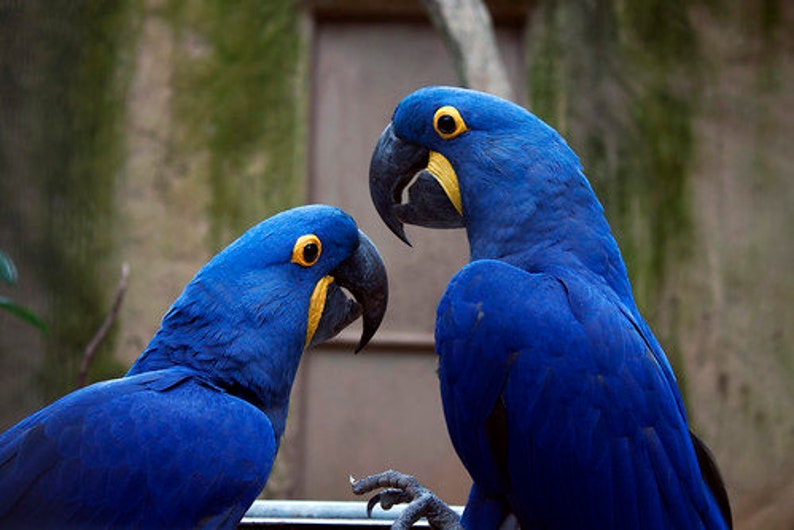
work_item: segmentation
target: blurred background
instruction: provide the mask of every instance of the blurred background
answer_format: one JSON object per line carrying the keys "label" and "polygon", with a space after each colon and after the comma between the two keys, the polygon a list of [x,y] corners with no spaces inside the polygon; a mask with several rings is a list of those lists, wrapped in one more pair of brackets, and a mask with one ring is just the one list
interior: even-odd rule
{"label": "blurred background", "polygon": [[[0,309],[0,429],[75,388],[84,352],[114,304],[123,263],[130,265],[126,295],[89,368],[89,382],[122,375],[145,346],[166,309],[204,262],[248,227],[282,209],[309,202],[331,203],[349,211],[379,247],[389,268],[392,295],[386,321],[370,347],[354,357],[355,329],[305,356],[294,391],[287,435],[265,495],[271,498],[350,499],[348,474],[359,476],[392,467],[412,473],[450,503],[464,503],[470,483],[449,442],[440,405],[432,338],[435,304],[452,274],[467,260],[465,233],[408,228],[414,247],[406,247],[383,227],[370,203],[367,180],[369,156],[397,101],[421,85],[462,83],[443,39],[419,0],[257,0],[117,0],[0,0],[0,251],[17,266],[18,280],[6,272],[0,290],[7,310]],[[724,473],[739,529],[794,529],[794,226],[794,4],[786,0],[547,0],[487,1],[512,97],[559,129],[579,155],[605,208],[628,265],[638,303],[674,364],[695,431],[711,446]],[[28,321],[28,309],[47,325],[46,333]]]}

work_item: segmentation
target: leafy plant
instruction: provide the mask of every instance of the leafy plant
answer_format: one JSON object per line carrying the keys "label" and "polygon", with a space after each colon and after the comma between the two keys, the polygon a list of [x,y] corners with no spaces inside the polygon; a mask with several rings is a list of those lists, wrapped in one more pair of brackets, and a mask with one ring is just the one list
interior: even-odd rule
{"label": "leafy plant", "polygon": [[[16,303],[11,299],[5,296],[0,295],[0,308],[11,313],[26,322],[38,328],[43,331],[46,331],[46,325],[34,312],[27,308]],[[0,251],[0,283],[4,283],[8,285],[12,285],[16,284],[18,277],[18,272],[13,262],[4,252]]]}

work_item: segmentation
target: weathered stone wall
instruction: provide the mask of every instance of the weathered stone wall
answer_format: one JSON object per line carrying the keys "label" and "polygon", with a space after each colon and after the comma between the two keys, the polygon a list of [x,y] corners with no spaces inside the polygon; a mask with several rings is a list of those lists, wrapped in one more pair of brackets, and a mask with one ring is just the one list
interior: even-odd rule
{"label": "weathered stone wall", "polygon": [[89,381],[121,375],[150,339],[164,311],[206,259],[255,222],[304,201],[305,50],[299,29],[299,10],[294,2],[245,2],[232,9],[221,0],[189,4],[165,0],[51,2],[1,0],[0,9],[0,246],[18,265],[21,280],[13,298],[39,312],[50,326],[44,336],[5,313],[0,313],[0,426],[5,427],[73,387],[83,351],[112,304],[116,282],[122,262],[130,263],[129,287],[118,321],[90,367]]}
{"label": "weathered stone wall", "polygon": [[[124,57],[131,38],[128,24],[131,2],[42,2],[0,1],[0,195],[0,245],[19,266],[20,284],[13,297],[40,313],[50,328],[45,336],[5,314],[0,315],[1,423],[4,427],[36,407],[73,388],[82,351],[99,326],[112,297],[107,294],[116,274],[111,265],[119,225],[115,200],[116,178],[122,155],[120,147],[124,109]],[[97,354],[92,373],[96,379],[119,373],[122,367],[112,356],[112,337]]]}
{"label": "weathered stone wall", "polygon": [[146,0],[138,13],[139,29],[127,104],[126,159],[118,196],[122,230],[118,237],[119,254],[131,264],[130,291],[124,306],[124,322],[116,354],[128,364],[135,359],[156,329],[160,316],[199,267],[212,255],[253,224],[281,210],[302,203],[305,172],[304,108],[307,97],[303,81],[305,54],[299,31],[299,13],[293,2],[246,2],[231,10],[224,1],[210,1],[193,4]]}

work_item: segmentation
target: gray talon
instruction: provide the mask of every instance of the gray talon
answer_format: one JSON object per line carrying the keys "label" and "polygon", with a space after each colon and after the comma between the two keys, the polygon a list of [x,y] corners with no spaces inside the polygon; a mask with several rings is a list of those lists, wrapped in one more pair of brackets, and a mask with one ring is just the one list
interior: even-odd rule
{"label": "gray talon", "polygon": [[353,492],[358,495],[363,495],[381,488],[387,488],[371,497],[367,504],[367,514],[370,518],[372,510],[379,503],[382,509],[387,510],[397,504],[408,503],[407,507],[392,525],[392,530],[407,530],[422,517],[426,517],[431,527],[437,530],[462,530],[459,520],[459,516],[432,492],[421,484],[412,476],[391,470],[382,473],[366,477],[360,480],[351,482]]}
{"label": "gray talon", "polygon": [[367,503],[367,517],[370,518],[372,517],[372,511],[377,504],[380,503],[381,498],[381,494],[377,494],[372,497],[371,497]]}

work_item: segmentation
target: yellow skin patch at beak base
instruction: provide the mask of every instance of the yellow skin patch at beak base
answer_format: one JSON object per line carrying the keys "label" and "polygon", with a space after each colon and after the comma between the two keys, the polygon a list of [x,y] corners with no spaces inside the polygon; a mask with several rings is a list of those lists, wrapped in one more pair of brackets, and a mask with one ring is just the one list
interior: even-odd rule
{"label": "yellow skin patch at beak base", "polygon": [[327,275],[320,279],[315,286],[310,299],[307,321],[307,328],[304,349],[308,347],[319,324],[324,308],[326,300],[326,296],[328,287],[334,280],[333,276]]}
{"label": "yellow skin patch at beak base", "polygon": [[446,194],[459,214],[462,215],[462,204],[458,180],[457,176],[448,159],[441,154],[435,151],[430,151],[427,169],[439,183]]}

